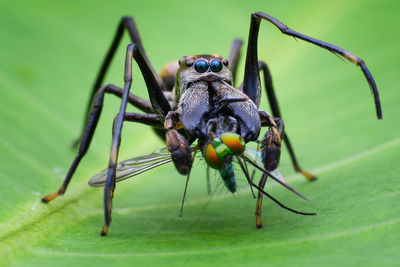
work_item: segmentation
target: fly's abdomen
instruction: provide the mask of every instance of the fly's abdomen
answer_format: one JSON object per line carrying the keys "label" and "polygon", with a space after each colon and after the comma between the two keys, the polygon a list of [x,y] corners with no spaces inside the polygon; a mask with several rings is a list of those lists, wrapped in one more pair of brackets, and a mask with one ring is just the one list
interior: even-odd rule
{"label": "fly's abdomen", "polygon": [[232,165],[231,163],[225,167],[221,169],[219,169],[219,172],[223,180],[225,185],[228,189],[229,191],[233,193],[236,192],[237,189],[235,176],[234,174],[234,170]]}
{"label": "fly's abdomen", "polygon": [[225,185],[232,193],[236,191],[236,181],[232,164],[232,158],[233,156],[242,154],[245,148],[245,143],[243,139],[240,135],[230,132],[221,134],[221,138],[215,137],[211,143],[207,144],[203,151],[203,155],[208,165],[214,169],[218,169],[222,179],[223,179]]}

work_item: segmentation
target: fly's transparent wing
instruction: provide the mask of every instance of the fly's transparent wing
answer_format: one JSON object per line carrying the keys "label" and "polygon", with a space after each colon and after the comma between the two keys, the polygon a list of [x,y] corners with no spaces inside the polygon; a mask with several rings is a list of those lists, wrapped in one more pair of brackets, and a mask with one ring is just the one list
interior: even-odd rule
{"label": "fly's transparent wing", "polygon": [[260,166],[263,167],[262,157],[262,153],[259,151],[252,149],[248,147],[246,147],[245,152],[246,155],[256,163]]}
{"label": "fly's transparent wing", "polygon": [[[259,151],[246,147],[245,152],[245,154],[259,166],[263,168],[264,168],[264,165],[262,159],[262,153]],[[271,174],[283,182],[285,182],[283,175],[281,173],[278,168],[270,172]]]}
{"label": "fly's transparent wing", "polygon": [[[120,162],[117,166],[116,171],[116,182],[124,180],[137,175],[146,171],[165,164],[172,161],[170,154],[166,148],[156,149],[153,153],[146,155],[137,157]],[[90,186],[97,187],[104,186],[106,181],[107,175],[107,168],[98,174],[91,178],[88,183]]]}

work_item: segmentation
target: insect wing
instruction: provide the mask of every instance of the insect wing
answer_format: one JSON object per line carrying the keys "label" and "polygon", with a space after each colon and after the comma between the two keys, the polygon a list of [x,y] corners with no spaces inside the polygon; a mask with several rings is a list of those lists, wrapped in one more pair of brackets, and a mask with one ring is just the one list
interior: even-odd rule
{"label": "insect wing", "polygon": [[263,167],[262,158],[262,153],[259,151],[252,149],[248,147],[246,147],[245,152],[246,155],[251,159],[258,165],[262,167]]}
{"label": "insect wing", "polygon": [[[137,175],[146,171],[165,164],[172,161],[170,154],[166,148],[156,149],[153,153],[147,155],[141,156],[123,161],[118,164],[116,170],[116,183],[121,181]],[[89,180],[88,184],[93,187],[97,187],[104,186],[106,182],[108,169],[105,169],[95,176]]]}
{"label": "insect wing", "polygon": [[[246,147],[245,152],[246,155],[251,159],[259,166],[263,168],[264,168],[264,165],[262,159],[262,153],[259,151]],[[278,168],[270,172],[271,174],[280,180],[280,181],[285,182],[283,175],[281,173]]]}

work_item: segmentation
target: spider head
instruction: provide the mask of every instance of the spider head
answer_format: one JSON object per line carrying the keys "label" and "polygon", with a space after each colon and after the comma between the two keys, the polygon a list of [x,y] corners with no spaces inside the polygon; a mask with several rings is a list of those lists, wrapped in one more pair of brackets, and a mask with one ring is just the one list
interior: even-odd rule
{"label": "spider head", "polygon": [[215,54],[213,55],[208,55],[186,56],[182,57],[179,61],[179,67],[176,78],[175,91],[177,99],[179,99],[180,94],[197,82],[208,82],[219,81],[223,80],[231,85],[232,81],[232,74],[228,66],[229,64],[228,60],[221,57],[220,55]]}

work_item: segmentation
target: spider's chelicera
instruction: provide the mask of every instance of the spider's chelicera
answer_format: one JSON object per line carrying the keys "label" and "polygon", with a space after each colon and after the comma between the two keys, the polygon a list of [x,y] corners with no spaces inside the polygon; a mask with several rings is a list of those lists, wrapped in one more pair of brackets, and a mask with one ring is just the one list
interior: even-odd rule
{"label": "spider's chelicera", "polygon": [[[258,60],[257,43],[260,22],[264,20],[268,21],[278,28],[282,33],[319,46],[347,59],[361,68],[374,96],[377,117],[382,118],[379,96],[374,80],[363,60],[348,51],[336,46],[294,31],[275,18],[261,12],[252,14],[247,48],[243,81],[240,85],[236,86],[238,62],[242,45],[242,40],[234,40],[231,50],[227,59],[215,54],[211,55],[184,56],[179,61],[173,62],[164,67],[160,74],[156,73],[146,54],[133,18],[129,17],[122,18],[115,37],[102,65],[90,96],[90,101],[85,118],[85,126],[82,132],[79,149],[62,185],[58,191],[43,198],[43,202],[48,202],[64,193],[79,163],[88,150],[102,110],[104,94],[112,94],[121,98],[121,106],[112,124],[112,142],[108,168],[88,182],[93,186],[104,185],[105,223],[101,232],[102,236],[107,233],[111,220],[112,196],[117,182],[162,164],[172,161],[179,173],[189,176],[196,153],[200,150],[209,167],[217,169],[228,190],[234,193],[237,189],[233,163],[238,164],[246,177],[251,189],[256,188],[258,192],[256,211],[256,227],[262,228],[261,215],[262,197],[265,195],[286,209],[304,215],[316,215],[312,213],[298,212],[283,205],[264,190],[267,177],[270,177],[298,195],[303,196],[270,172],[276,171],[279,163],[282,138],[285,143],[296,171],[302,174],[310,181],[316,178],[301,168],[297,160],[282,121],[269,70],[266,63]],[[153,127],[156,133],[166,141],[167,151],[157,151],[147,156],[143,156],[118,163],[118,154],[121,138],[122,126],[125,121],[141,123]],[[124,88],[111,84],[103,86],[103,79],[126,28],[133,43],[127,45],[125,67]],[[132,58],[136,61],[144,78],[149,96],[149,100],[138,97],[130,92],[132,80]],[[272,116],[260,108],[261,88],[260,72],[265,79],[265,89],[272,111]],[[254,183],[249,171],[250,165],[262,172],[258,185]],[[246,144],[253,141],[261,145],[260,152],[246,148]],[[136,107],[144,113],[125,112],[128,104]],[[267,132],[260,138],[261,127],[268,127]]]}

